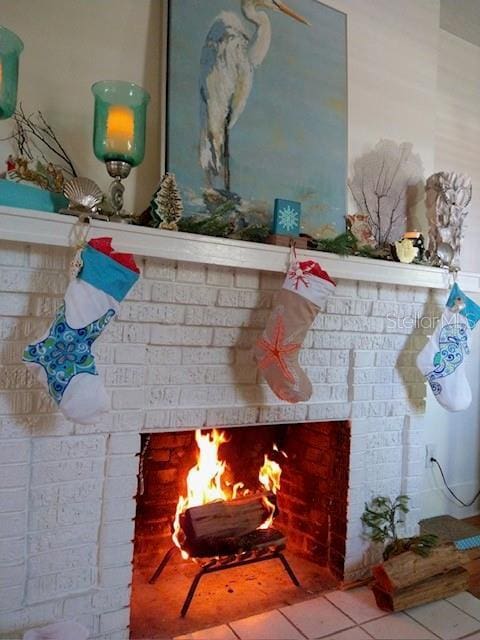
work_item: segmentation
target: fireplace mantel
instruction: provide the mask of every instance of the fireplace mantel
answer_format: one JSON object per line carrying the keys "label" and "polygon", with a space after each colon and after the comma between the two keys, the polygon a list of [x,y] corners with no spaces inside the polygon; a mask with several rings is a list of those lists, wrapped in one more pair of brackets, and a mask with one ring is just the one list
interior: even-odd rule
{"label": "fireplace mantel", "polygon": [[[90,220],[88,238],[95,234],[105,234],[113,237],[114,246],[119,250],[144,256],[231,267],[277,272],[285,272],[290,251],[285,247],[177,232],[173,232],[137,226]],[[323,252],[298,250],[298,254],[302,259],[315,258],[335,278],[440,289],[448,288],[449,275],[444,270],[427,266],[402,264],[359,257],[345,257]],[[59,214],[0,206],[0,238],[5,240],[62,247],[74,246],[88,229],[75,218]],[[480,274],[463,272],[459,277],[459,282],[464,290],[470,292],[480,292]]]}

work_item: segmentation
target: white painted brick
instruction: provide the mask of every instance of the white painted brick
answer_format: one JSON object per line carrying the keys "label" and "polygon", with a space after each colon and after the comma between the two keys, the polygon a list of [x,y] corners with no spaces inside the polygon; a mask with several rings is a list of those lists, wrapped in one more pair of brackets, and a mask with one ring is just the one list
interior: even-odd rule
{"label": "white painted brick", "polygon": [[24,246],[17,244],[19,243],[6,241],[2,239],[0,242],[0,264],[3,265],[15,267],[23,266],[26,262],[28,257],[28,249]]}
{"label": "white painted brick", "polygon": [[339,315],[356,315],[365,316],[369,314],[372,306],[372,302],[365,300],[334,298],[330,297],[327,302],[327,313]]}
{"label": "white painted brick", "polygon": [[195,285],[173,283],[153,284],[152,291],[152,300],[158,302],[174,303],[184,305],[213,305],[217,297],[217,288]]}
{"label": "white painted brick", "polygon": [[177,268],[176,279],[178,282],[201,283],[205,282],[206,274],[206,270],[205,266],[197,263],[185,262],[179,261],[177,264]]}
{"label": "white painted brick", "polygon": [[307,413],[307,405],[281,405],[279,406],[263,407],[260,409],[259,420],[261,422],[268,423],[272,423],[288,421],[301,421],[306,419]]}
{"label": "white painted brick", "polygon": [[25,514],[21,512],[11,512],[6,514],[3,514],[0,520],[0,539],[18,537],[18,533],[25,530]]}
{"label": "white painted brick", "polygon": [[0,467],[0,488],[2,489],[17,488],[26,486],[29,479],[29,465],[25,464],[2,464]]}
{"label": "white painted brick", "polygon": [[123,330],[123,341],[126,343],[148,343],[150,336],[150,328],[148,325],[137,323],[119,323],[119,325]]}
{"label": "white painted brick", "polygon": [[[100,546],[109,545],[124,544],[132,541],[134,537],[134,530],[135,524],[133,520],[131,521],[124,521],[112,523],[103,523],[100,532]],[[120,583],[113,586],[118,588],[119,584],[124,584]]]}
{"label": "white painted brick", "polygon": [[170,411],[165,410],[156,410],[152,411],[147,411],[145,418],[145,431],[160,431],[164,430],[169,429],[171,421]]}
{"label": "white painted brick", "polygon": [[146,389],[146,406],[153,408],[165,408],[178,407],[178,403],[180,394],[180,388],[176,387],[150,387]]}
{"label": "white painted brick", "polygon": [[186,325],[202,326],[247,327],[264,328],[266,324],[270,311],[266,310],[260,310],[208,307],[187,307],[185,314],[185,321]]}
{"label": "white painted brick", "polygon": [[374,388],[372,384],[354,384],[352,391],[352,400],[373,400],[373,392]]}
{"label": "white painted brick", "polygon": [[187,327],[153,326],[151,330],[151,340],[152,344],[167,345],[204,346],[210,345],[213,337],[213,329],[209,328]]}
{"label": "white painted brick", "polygon": [[261,334],[261,331],[250,330],[237,328],[215,328],[214,332],[212,345],[222,347],[234,347],[238,349],[244,349],[251,348]]}
{"label": "white painted brick", "polygon": [[69,618],[75,618],[80,615],[86,612],[91,610],[92,595],[80,595],[75,597],[65,599],[63,603],[63,608],[62,612],[64,617]]}
{"label": "white painted brick", "polygon": [[135,517],[136,503],[135,501],[129,498],[121,498],[105,501],[103,506],[102,515],[104,522],[113,522],[125,520],[130,520]]}
{"label": "white painted brick", "polygon": [[[327,366],[330,364],[331,358],[333,352],[324,350],[311,349],[301,349],[299,356],[299,363],[304,366],[306,365],[315,366]],[[332,363],[333,367],[336,365]]]}
{"label": "white painted brick", "polygon": [[371,351],[355,351],[353,355],[353,362],[355,367],[370,367],[374,365],[375,359],[375,353]]}
{"label": "white painted brick", "polygon": [[269,308],[271,301],[271,295],[267,292],[255,290],[256,291],[235,289],[230,290],[226,289],[221,289],[218,293],[218,305],[220,306],[240,308]]}
{"label": "white painted brick", "polygon": [[145,266],[142,274],[144,278],[159,280],[173,281],[175,277],[175,263],[171,261],[158,259],[150,257],[146,259]]}
{"label": "white painted brick", "polygon": [[89,458],[103,456],[105,452],[105,438],[102,436],[94,436],[74,437],[70,436],[66,438],[38,438],[33,440],[33,447],[32,460],[35,462],[64,459]]}
{"label": "white painted brick", "polygon": [[130,611],[128,607],[115,611],[105,613],[100,616],[100,631],[103,633],[119,630],[125,629],[128,625],[130,620]]}
{"label": "white painted brick", "polygon": [[146,345],[122,345],[115,348],[115,363],[120,364],[144,364],[146,360]]}
{"label": "white painted brick", "polygon": [[[131,562],[133,558],[133,543],[126,543],[121,545],[107,546],[103,546],[100,552],[100,566],[107,568],[112,567],[123,566]],[[133,501],[132,499],[132,503],[135,504]]]}
{"label": "white painted brick", "polygon": [[32,578],[45,575],[86,566],[92,567],[96,566],[97,554],[96,545],[91,544],[87,545],[78,546],[62,550],[57,550],[54,555],[50,552],[30,557],[29,562],[28,575]]}
{"label": "white painted brick", "polygon": [[117,455],[109,458],[107,464],[107,477],[116,477],[118,476],[123,477],[131,475],[136,475],[138,472],[138,467],[139,461],[138,456],[124,455]]}
{"label": "white painted brick", "polygon": [[29,533],[27,539],[29,554],[35,554],[47,551],[54,551],[62,548],[74,546],[80,540],[84,543],[97,542],[97,530],[89,524],[78,524],[65,527],[60,527],[52,531],[46,530]]}
{"label": "white painted brick", "polygon": [[185,307],[180,305],[176,305],[160,304],[156,302],[134,302],[126,302],[122,303],[118,317],[119,320],[133,322],[157,322],[167,324],[178,324],[182,322],[184,317]]}
{"label": "white painted brick", "polygon": [[358,282],[357,296],[362,299],[371,299],[375,300],[378,296],[378,287],[377,283]]}
{"label": "white painted brick", "polygon": [[316,318],[313,323],[312,328],[320,330],[333,331],[340,331],[342,327],[342,316],[338,315],[329,315],[319,314]]}
{"label": "white painted brick", "polygon": [[23,599],[23,587],[15,586],[11,586],[13,587],[0,588],[0,612],[18,609],[21,607]]}
{"label": "white painted brick", "polygon": [[95,585],[96,581],[96,571],[92,568],[81,568],[70,571],[34,578],[27,581],[27,603],[37,603],[57,597],[85,590]]}
{"label": "white painted brick", "polygon": [[254,425],[257,421],[257,415],[258,411],[256,407],[229,407],[225,408],[212,408],[207,410],[207,426],[216,426],[228,424],[232,426],[237,425]]}
{"label": "white painted brick", "polygon": [[[177,356],[181,356],[182,363],[190,365],[195,364],[200,364],[204,365],[211,364],[231,364],[234,360],[235,355],[232,349],[223,348],[182,347],[181,352],[179,348],[176,352]],[[165,358],[164,362],[170,364],[178,364],[180,361],[180,357],[173,359],[168,359],[168,354]]]}
{"label": "white painted brick", "polygon": [[50,484],[31,487],[30,492],[30,507],[36,509],[42,507],[47,507],[96,500],[100,500],[102,496],[102,488],[97,479],[88,479],[84,480],[71,482],[60,484]]}
{"label": "white painted brick", "polygon": [[140,409],[145,407],[145,390],[141,388],[139,389],[116,389],[112,391],[112,407],[115,409]]}
{"label": "white painted brick", "polygon": [[[20,564],[16,565],[2,566],[0,572],[0,588],[16,586],[23,586],[25,580],[26,570],[26,566],[24,562]],[[0,631],[1,629],[1,618],[0,620]]]}
{"label": "white painted brick", "polygon": [[234,282],[234,276],[233,269],[226,267],[216,266],[212,265],[208,265],[207,270],[207,284],[215,285],[219,286],[232,287]]}
{"label": "white painted brick", "polygon": [[[182,360],[182,348],[177,346],[169,347],[160,347],[148,345],[146,349],[146,360],[147,364],[168,365],[172,365],[179,364]],[[206,349],[205,352],[210,351]]]}
{"label": "white painted brick", "polygon": [[339,420],[348,418],[350,414],[350,404],[345,402],[339,403],[327,402],[329,403],[317,404],[312,404],[308,405],[307,416],[308,420],[333,420],[337,419]]}
{"label": "white painted brick", "polygon": [[[132,475],[131,476],[110,478],[106,478],[103,487],[104,499],[106,500],[116,498],[131,498],[135,496],[137,491],[137,478]],[[138,437],[136,433],[134,437]]]}
{"label": "white painted brick", "polygon": [[137,454],[140,450],[140,436],[137,434],[112,434],[108,440],[108,450],[110,454]]}
{"label": "white painted brick", "polygon": [[81,480],[91,478],[102,478],[104,461],[102,457],[93,459],[63,460],[64,461],[37,463],[32,465],[32,476],[31,481],[34,485]]}
{"label": "white painted brick", "polygon": [[54,272],[47,272],[0,267],[0,291],[5,292],[29,292],[36,293],[63,294],[66,288],[68,281],[66,274]]}
{"label": "white painted brick", "polygon": [[379,284],[379,299],[384,300],[396,300],[397,296],[396,290],[395,286],[390,285],[386,284]]}
{"label": "white painted brick", "polygon": [[180,393],[179,402],[179,407],[187,406],[191,407],[200,406],[215,406],[230,405],[234,403],[235,397],[235,391],[232,387],[225,385],[210,385],[208,386],[197,386],[194,388],[182,389]]}
{"label": "white painted brick", "polygon": [[100,587],[117,587],[120,585],[130,584],[132,576],[132,569],[130,563],[121,567],[115,567],[101,568],[99,576],[100,576],[99,583]]}
{"label": "white painted brick", "polygon": [[57,507],[54,506],[30,510],[28,516],[28,525],[30,531],[39,531],[52,530],[58,527],[69,526],[88,523],[93,523],[97,522],[100,515],[101,501],[90,501],[71,504],[62,504]]}
{"label": "white painted brick", "polygon": [[109,611],[118,609],[129,605],[131,592],[130,588],[128,587],[103,589],[98,590],[91,598],[91,604],[94,610],[101,611]]}
{"label": "white painted brick", "polygon": [[145,381],[145,368],[140,366],[136,367],[129,365],[124,366],[107,366],[103,372],[105,383],[108,386],[127,386],[134,387],[143,385]]}
{"label": "white painted brick", "polygon": [[235,279],[234,281],[235,287],[249,289],[247,288],[258,289],[260,285],[260,272],[258,271],[247,269],[235,269]]}
{"label": "white painted brick", "polygon": [[65,272],[69,265],[72,256],[69,255],[69,251],[61,248],[56,248],[53,250],[49,247],[42,247],[38,245],[34,245],[30,247],[29,256],[29,266],[34,269],[44,269]]}
{"label": "white painted brick", "polygon": [[151,291],[152,283],[149,281],[142,278],[138,280],[133,287],[129,292],[126,299],[128,300],[147,301],[151,300]]}
{"label": "white painted brick", "polygon": [[16,488],[0,490],[0,513],[5,513],[13,511],[24,511],[26,508],[27,495],[26,486],[21,488]]}
{"label": "white painted brick", "polygon": [[340,297],[350,297],[357,298],[357,282],[349,280],[339,279],[341,280],[336,280],[335,296]]}
{"label": "white painted brick", "polygon": [[3,443],[3,444],[0,448],[0,465],[8,464],[25,463],[29,461],[30,449],[30,441],[25,439],[21,440],[16,439],[15,441]]}
{"label": "white painted brick", "polygon": [[342,326],[343,330],[348,331],[371,333],[382,333],[384,326],[384,322],[383,318],[373,317],[351,316],[347,316],[342,318]]}
{"label": "white painted brick", "polygon": [[25,560],[25,539],[22,537],[10,538],[0,540],[0,572],[3,572],[4,568],[9,565],[17,565]]}
{"label": "white painted brick", "polygon": [[172,429],[191,428],[203,427],[206,423],[206,416],[207,412],[206,408],[196,408],[192,409],[180,409],[174,410],[171,414],[171,425]]}

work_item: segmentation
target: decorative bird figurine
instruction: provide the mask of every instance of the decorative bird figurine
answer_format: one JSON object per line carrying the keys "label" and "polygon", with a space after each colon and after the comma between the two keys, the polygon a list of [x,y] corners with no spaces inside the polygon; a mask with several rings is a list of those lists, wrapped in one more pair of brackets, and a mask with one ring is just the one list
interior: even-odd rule
{"label": "decorative bird figurine", "polygon": [[230,192],[231,183],[230,166],[230,131],[244,110],[252,88],[254,70],[261,65],[267,54],[271,43],[271,26],[269,17],[262,8],[280,12],[306,25],[309,24],[305,18],[298,14],[280,0],[241,0],[241,10],[244,18],[256,27],[254,34],[250,34],[238,16],[232,12],[222,11],[213,22],[206,39],[201,56],[201,67],[200,88],[202,124],[200,142],[200,163],[205,173],[207,186],[214,189],[219,184],[226,192]]}

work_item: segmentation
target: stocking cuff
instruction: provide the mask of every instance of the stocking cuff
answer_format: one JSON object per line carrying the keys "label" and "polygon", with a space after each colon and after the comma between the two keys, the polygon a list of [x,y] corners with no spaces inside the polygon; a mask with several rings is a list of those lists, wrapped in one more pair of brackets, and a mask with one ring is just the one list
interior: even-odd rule
{"label": "stocking cuff", "polygon": [[121,302],[138,279],[139,274],[111,257],[87,244],[82,253],[83,267],[77,277],[109,295],[119,302]]}
{"label": "stocking cuff", "polygon": [[307,299],[320,308],[335,289],[336,284],[324,270],[320,266],[316,261],[310,260],[292,264],[284,281],[283,288],[291,291]]}
{"label": "stocking cuff", "polygon": [[455,306],[461,303],[459,307],[459,313],[464,316],[467,320],[472,330],[480,319],[480,306],[467,296],[464,293],[460,288],[457,283],[454,283],[447,301],[446,306],[451,309],[455,309]]}

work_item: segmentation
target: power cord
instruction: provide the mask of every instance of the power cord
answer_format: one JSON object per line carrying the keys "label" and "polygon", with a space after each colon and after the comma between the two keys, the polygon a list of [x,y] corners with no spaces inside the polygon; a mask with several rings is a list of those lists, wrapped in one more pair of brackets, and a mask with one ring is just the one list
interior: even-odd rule
{"label": "power cord", "polygon": [[430,456],[430,461],[436,464],[438,467],[445,486],[454,499],[464,507],[468,507],[472,505],[477,500],[480,495],[480,490],[476,493],[474,497],[470,502],[466,503],[458,497],[448,485],[447,481],[446,481],[444,473],[440,464],[436,458]]}

